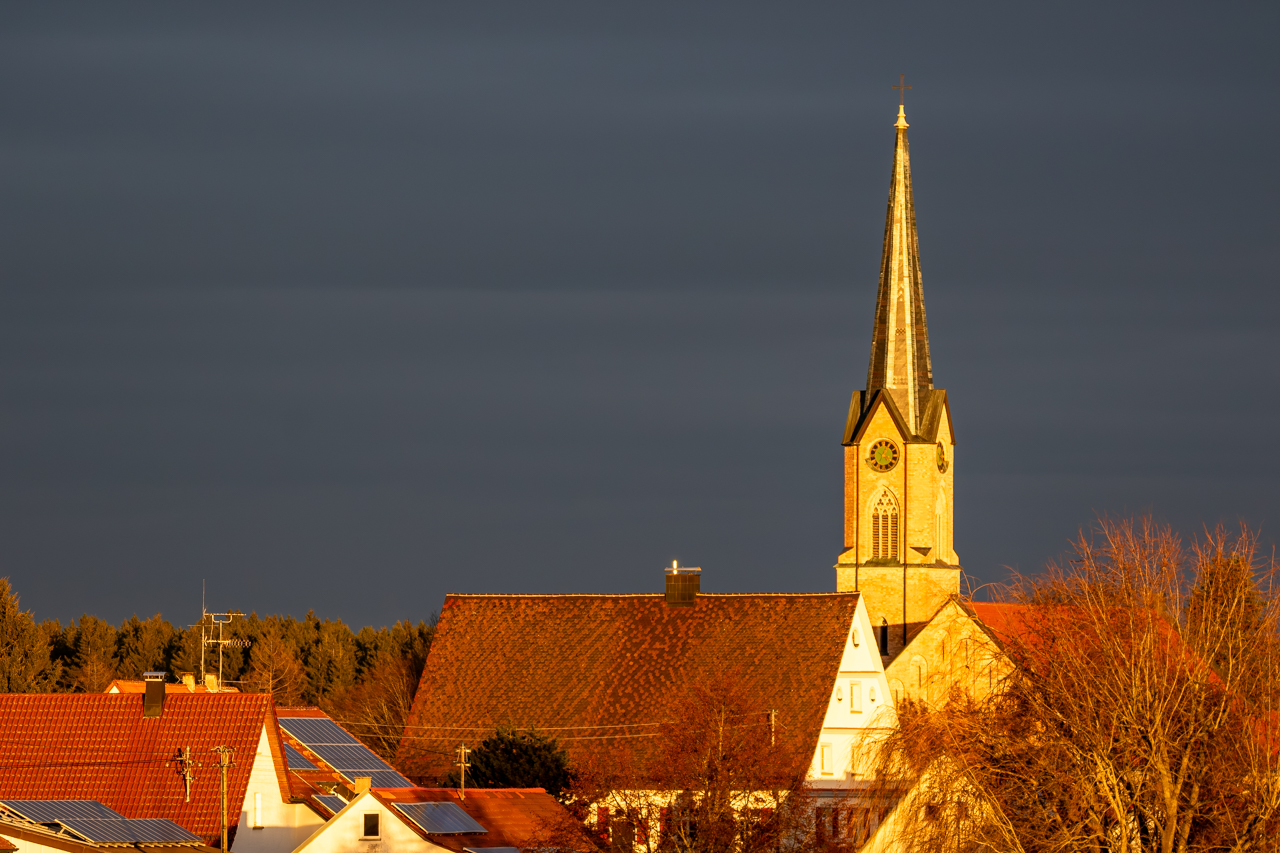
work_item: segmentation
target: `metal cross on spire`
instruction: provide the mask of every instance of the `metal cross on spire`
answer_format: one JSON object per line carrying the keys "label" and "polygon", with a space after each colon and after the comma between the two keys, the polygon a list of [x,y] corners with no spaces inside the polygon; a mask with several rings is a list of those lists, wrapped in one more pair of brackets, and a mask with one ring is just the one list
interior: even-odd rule
{"label": "metal cross on spire", "polygon": [[900,73],[900,84],[890,87],[900,91],[900,106],[904,106],[905,102],[905,90],[913,88],[911,86],[905,84],[905,75]]}

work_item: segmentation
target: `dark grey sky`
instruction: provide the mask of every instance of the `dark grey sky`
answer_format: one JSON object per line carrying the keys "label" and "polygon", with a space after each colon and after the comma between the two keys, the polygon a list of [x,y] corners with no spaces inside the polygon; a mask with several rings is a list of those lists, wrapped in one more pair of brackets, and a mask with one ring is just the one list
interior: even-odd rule
{"label": "dark grey sky", "polygon": [[1098,513],[1152,512],[1182,529],[1243,518],[1273,534],[1280,512],[1276,333],[1280,299],[1277,8],[1270,4],[768,4],[473,4],[302,5],[6,4],[0,11],[0,566],[38,618],[163,613],[181,624],[197,616],[202,578],[212,606],[340,617],[359,624],[430,616],[446,592],[656,591],[669,559],[702,565],[711,591],[830,590],[840,545],[841,433],[850,391],[864,386],[897,99],[890,86],[905,71],[924,277],[937,385],[949,389],[958,438],[956,550],[979,583],[1040,566]]}

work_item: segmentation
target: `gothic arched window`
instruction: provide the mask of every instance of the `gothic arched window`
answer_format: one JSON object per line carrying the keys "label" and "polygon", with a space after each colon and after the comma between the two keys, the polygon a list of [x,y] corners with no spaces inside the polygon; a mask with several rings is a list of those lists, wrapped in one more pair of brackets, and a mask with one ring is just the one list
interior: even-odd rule
{"label": "gothic arched window", "polygon": [[941,562],[950,562],[950,532],[948,528],[948,519],[945,493],[939,492],[935,507],[935,533],[936,559]]}
{"label": "gothic arched window", "polygon": [[875,501],[872,510],[872,558],[894,560],[898,559],[899,521],[898,505],[892,494],[886,490],[881,492]]}
{"label": "gothic arched window", "polygon": [[882,616],[879,632],[879,638],[880,654],[883,656],[889,654],[889,626],[886,619]]}

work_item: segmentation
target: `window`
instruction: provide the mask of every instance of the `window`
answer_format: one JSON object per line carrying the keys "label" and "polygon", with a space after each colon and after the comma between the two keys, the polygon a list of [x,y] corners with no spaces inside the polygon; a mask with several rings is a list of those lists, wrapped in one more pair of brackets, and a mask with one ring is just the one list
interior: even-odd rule
{"label": "window", "polygon": [[898,556],[899,522],[898,506],[892,494],[886,490],[880,493],[873,506],[872,515],[872,555],[874,559],[896,560]]}
{"label": "window", "polygon": [[831,775],[833,772],[833,763],[832,748],[831,744],[821,744],[820,749],[820,772],[824,775]]}
{"label": "window", "polygon": [[884,656],[889,654],[889,627],[886,619],[882,617],[880,628],[879,637],[880,654]]}
{"label": "window", "polygon": [[252,829],[259,829],[263,828],[262,811],[262,792],[254,792],[253,797]]}
{"label": "window", "polygon": [[871,812],[869,808],[858,808],[853,810],[847,835],[854,840],[855,845],[860,846],[869,838]]}
{"label": "window", "polygon": [[928,682],[928,666],[926,661],[923,656],[917,655],[912,658],[911,663],[915,678],[915,687],[919,690],[924,690]]}
{"label": "window", "polygon": [[860,681],[849,681],[849,708],[851,713],[862,713],[862,691]]}
{"label": "window", "polygon": [[937,497],[935,511],[935,535],[936,559],[940,562],[950,562],[950,539],[947,521],[946,502],[945,494],[940,491]]}
{"label": "window", "polygon": [[380,813],[365,813],[363,816],[363,838],[376,838],[380,837]]}

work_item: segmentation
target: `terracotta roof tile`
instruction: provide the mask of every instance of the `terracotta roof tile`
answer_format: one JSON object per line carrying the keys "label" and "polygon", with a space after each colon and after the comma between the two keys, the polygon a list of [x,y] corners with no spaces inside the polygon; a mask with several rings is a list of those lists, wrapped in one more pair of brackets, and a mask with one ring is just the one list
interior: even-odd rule
{"label": "terracotta roof tile", "polygon": [[[236,748],[235,765],[227,776],[234,823],[246,790],[253,760],[264,726],[275,729],[269,694],[169,694],[161,718],[143,719],[141,694],[0,694],[0,799],[95,799],[130,818],[168,818],[214,845],[220,834],[219,779],[213,747],[224,744]],[[196,766],[189,803],[175,759],[180,748],[189,747]]]}
{"label": "terracotta roof tile", "polygon": [[572,756],[583,742],[572,739],[618,732],[620,724],[640,733],[665,720],[669,701],[680,688],[726,670],[736,670],[746,691],[764,697],[777,712],[780,737],[790,737],[804,754],[815,744],[858,601],[857,593],[744,595],[699,594],[694,607],[668,607],[662,595],[447,596],[400,750],[401,769],[422,778],[441,779],[449,768],[452,751],[460,741],[475,743],[494,727],[536,728],[559,738]]}

